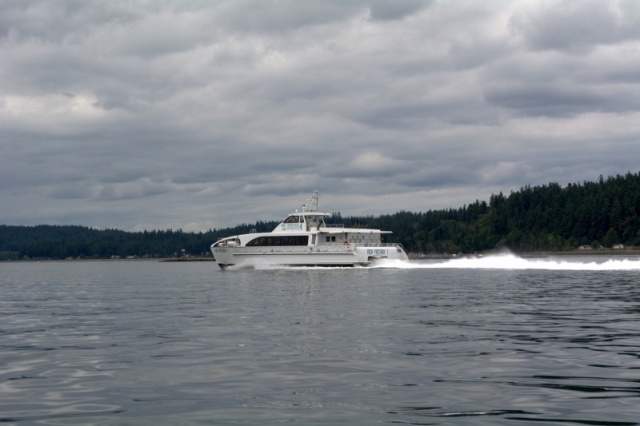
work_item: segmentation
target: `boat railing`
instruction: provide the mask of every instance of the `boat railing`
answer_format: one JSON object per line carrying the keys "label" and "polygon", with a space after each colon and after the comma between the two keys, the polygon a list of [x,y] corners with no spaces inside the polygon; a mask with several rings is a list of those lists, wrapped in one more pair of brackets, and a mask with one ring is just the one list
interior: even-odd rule
{"label": "boat railing", "polygon": [[344,228],[344,224],[325,224],[325,227],[330,228]]}
{"label": "boat railing", "polygon": [[317,245],[322,246],[343,246],[348,245],[346,246],[365,247],[392,247],[403,248],[401,243],[379,243],[373,242],[369,243],[365,242],[335,242],[321,242]]}

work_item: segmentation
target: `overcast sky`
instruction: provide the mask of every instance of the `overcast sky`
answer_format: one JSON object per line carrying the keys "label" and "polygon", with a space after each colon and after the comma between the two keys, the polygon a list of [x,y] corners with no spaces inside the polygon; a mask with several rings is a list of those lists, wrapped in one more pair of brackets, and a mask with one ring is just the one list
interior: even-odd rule
{"label": "overcast sky", "polygon": [[640,171],[640,2],[636,0],[522,1],[321,0],[141,1],[0,1],[0,224],[70,224],[127,230],[178,229],[197,231],[278,219],[299,207],[314,190],[320,190],[320,210],[348,215],[370,215],[458,207],[501,191],[506,194],[528,184],[569,183]]}

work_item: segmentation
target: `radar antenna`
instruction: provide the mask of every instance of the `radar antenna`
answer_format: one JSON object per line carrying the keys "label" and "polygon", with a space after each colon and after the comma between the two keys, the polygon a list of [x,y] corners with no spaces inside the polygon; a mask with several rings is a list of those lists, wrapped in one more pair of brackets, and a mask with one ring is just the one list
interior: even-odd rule
{"label": "radar antenna", "polygon": [[316,189],[313,194],[311,198],[307,200],[305,204],[303,204],[303,212],[313,212],[317,211],[318,207],[319,192]]}

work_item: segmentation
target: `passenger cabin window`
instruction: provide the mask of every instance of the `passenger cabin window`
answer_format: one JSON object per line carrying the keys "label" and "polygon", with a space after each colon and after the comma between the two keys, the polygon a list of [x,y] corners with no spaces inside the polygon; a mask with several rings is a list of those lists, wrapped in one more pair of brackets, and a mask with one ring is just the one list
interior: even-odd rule
{"label": "passenger cabin window", "polygon": [[293,235],[291,236],[267,236],[259,237],[247,243],[246,246],[307,246],[309,241],[308,236],[301,236]]}

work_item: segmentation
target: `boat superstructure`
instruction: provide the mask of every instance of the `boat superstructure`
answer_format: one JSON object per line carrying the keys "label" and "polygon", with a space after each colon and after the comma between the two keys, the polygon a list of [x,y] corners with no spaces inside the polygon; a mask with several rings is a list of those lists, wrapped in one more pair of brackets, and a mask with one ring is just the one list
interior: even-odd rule
{"label": "boat superstructure", "polygon": [[381,236],[392,232],[375,229],[355,228],[346,228],[342,225],[327,225],[324,220],[329,214],[318,211],[319,191],[315,191],[311,198],[303,205],[301,210],[290,214],[271,232],[261,233],[254,232],[222,238],[211,245],[211,251],[218,265],[223,269],[231,265],[261,261],[269,264],[299,266],[343,266],[366,265],[377,259],[392,259],[409,260],[400,243],[382,243]]}

